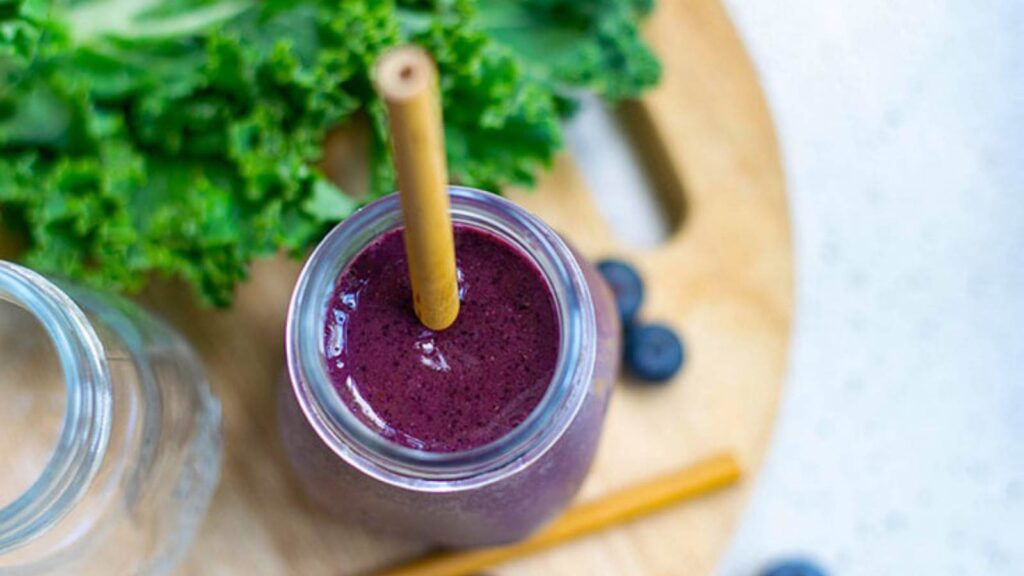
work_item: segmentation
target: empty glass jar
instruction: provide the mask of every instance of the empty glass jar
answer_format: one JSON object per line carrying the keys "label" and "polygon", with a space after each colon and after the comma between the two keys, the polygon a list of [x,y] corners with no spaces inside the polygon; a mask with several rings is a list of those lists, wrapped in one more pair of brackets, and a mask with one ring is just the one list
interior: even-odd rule
{"label": "empty glass jar", "polygon": [[66,284],[58,286],[37,273],[0,260],[0,460],[6,473],[0,474],[0,574],[161,574],[169,572],[185,552],[209,503],[219,472],[221,448],[219,403],[212,395],[196,357],[177,333],[124,300]]}

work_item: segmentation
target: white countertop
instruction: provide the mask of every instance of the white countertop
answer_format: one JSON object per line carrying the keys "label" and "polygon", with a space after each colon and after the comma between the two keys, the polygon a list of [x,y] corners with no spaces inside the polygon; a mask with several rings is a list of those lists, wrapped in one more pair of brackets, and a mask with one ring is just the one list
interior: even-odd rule
{"label": "white countertop", "polygon": [[790,196],[797,264],[797,307],[789,374],[773,445],[755,493],[720,572],[724,576],[749,576],[769,558],[796,552],[812,555],[835,575],[1024,574],[1024,3],[1019,0],[952,0],[889,2],[882,0],[784,0],[780,2],[728,0],[727,5],[761,73],[781,141]]}

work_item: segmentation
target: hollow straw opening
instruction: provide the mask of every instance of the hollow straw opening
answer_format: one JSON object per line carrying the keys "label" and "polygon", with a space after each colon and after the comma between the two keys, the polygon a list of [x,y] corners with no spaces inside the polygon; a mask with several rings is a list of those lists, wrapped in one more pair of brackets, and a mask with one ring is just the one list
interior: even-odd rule
{"label": "hollow straw opening", "polygon": [[414,97],[420,94],[422,90],[430,88],[429,84],[434,81],[434,64],[428,53],[419,47],[413,46],[403,46],[390,50],[385,56],[380,59],[374,72],[374,81],[378,90],[388,99],[398,99],[402,100]]}

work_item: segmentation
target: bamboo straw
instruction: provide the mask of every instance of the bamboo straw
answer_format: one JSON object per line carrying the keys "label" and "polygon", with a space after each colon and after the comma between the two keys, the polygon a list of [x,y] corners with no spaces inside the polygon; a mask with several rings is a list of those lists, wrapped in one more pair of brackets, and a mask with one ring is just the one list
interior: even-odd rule
{"label": "bamboo straw", "polygon": [[546,529],[524,541],[503,547],[435,554],[403,566],[382,572],[377,576],[466,576],[507,561],[528,555],[571,539],[637,518],[683,500],[696,497],[736,482],[741,476],[740,466],[732,454],[718,454],[677,471],[624,489],[602,498],[573,507]]}
{"label": "bamboo straw", "polygon": [[444,330],[456,320],[459,309],[453,235],[447,186],[447,171],[436,69],[432,59],[425,51],[414,46],[403,46],[391,50],[380,57],[374,70],[377,89],[387,106],[404,226],[404,239],[416,315],[425,326],[434,330]]}

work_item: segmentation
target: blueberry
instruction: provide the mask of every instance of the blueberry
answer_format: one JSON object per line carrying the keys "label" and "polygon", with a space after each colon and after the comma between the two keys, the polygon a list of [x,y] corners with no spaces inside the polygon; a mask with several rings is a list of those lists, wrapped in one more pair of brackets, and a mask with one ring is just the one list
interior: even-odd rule
{"label": "blueberry", "polygon": [[684,350],[681,340],[669,327],[658,324],[650,324],[632,327],[626,331],[625,342],[625,363],[632,373],[639,379],[650,382],[664,382],[676,374],[683,364],[684,358]]}
{"label": "blueberry", "polygon": [[761,576],[825,576],[826,572],[810,561],[803,559],[786,559],[773,563],[761,572]]}
{"label": "blueberry", "polygon": [[636,269],[624,261],[612,259],[598,261],[597,268],[611,289],[622,321],[623,326],[628,326],[634,319],[642,303],[644,292],[643,283]]}

